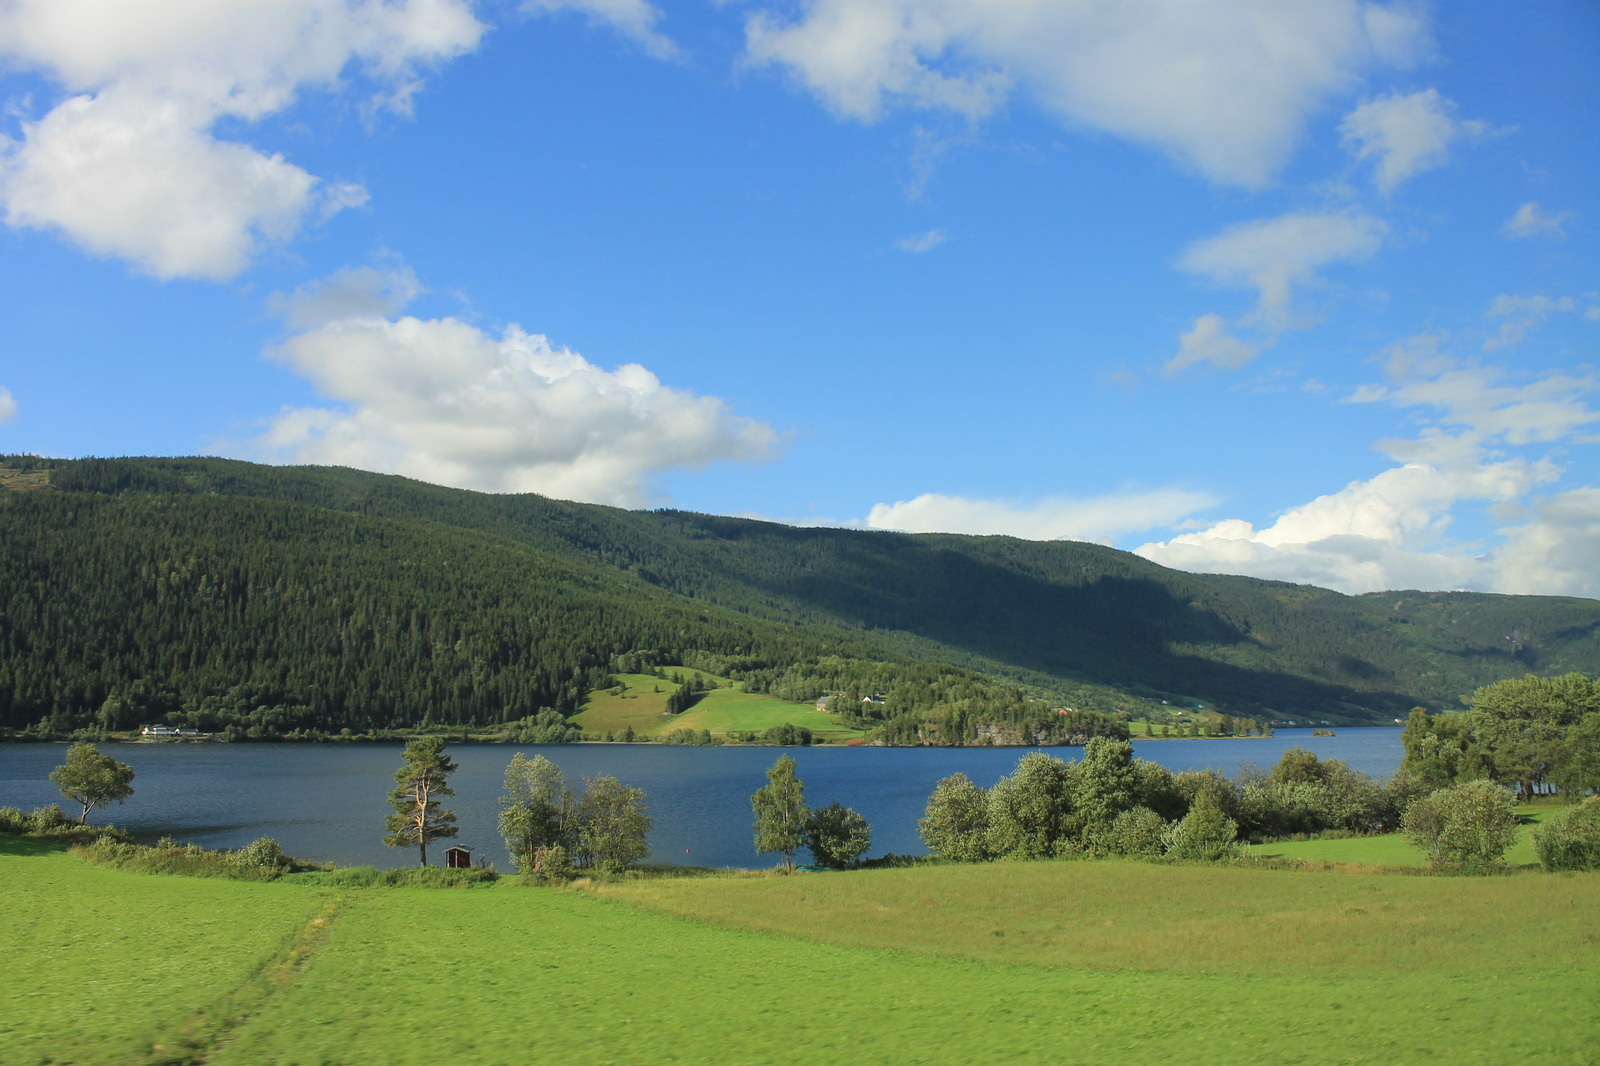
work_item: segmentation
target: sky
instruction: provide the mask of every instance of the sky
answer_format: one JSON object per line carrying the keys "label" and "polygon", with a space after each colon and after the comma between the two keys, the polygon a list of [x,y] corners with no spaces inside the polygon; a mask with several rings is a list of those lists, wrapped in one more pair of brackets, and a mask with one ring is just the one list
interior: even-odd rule
{"label": "sky", "polygon": [[1453,589],[1600,597],[1600,7],[1591,0],[1372,2],[1348,0],[425,0],[0,0],[0,452],[54,456],[211,454],[272,463],[339,464],[466,488],[844,527],[1094,541],[1188,571],[1245,574],[1354,592]]}

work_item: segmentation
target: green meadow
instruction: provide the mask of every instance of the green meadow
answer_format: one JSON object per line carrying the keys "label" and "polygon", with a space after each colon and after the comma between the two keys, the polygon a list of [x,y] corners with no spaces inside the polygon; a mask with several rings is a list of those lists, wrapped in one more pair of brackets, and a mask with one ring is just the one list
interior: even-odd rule
{"label": "green meadow", "polygon": [[[820,738],[837,741],[860,737],[864,732],[843,726],[831,715],[817,710],[812,704],[790,702],[762,694],[742,692],[731,680],[702,672],[700,676],[715,687],[684,713],[674,716],[665,714],[667,698],[679,687],[672,682],[646,674],[618,674],[615,679],[625,690],[619,694],[610,688],[590,691],[582,712],[570,720],[589,734],[620,734],[630,727],[639,737],[659,738],[677,729],[708,730],[716,737],[738,732],[758,732],[787,723],[807,727]],[[667,672],[693,676],[695,671],[668,667]]]}
{"label": "green meadow", "polygon": [[[1276,842],[1251,846],[1251,857],[1291,859],[1309,862],[1370,867],[1426,865],[1426,857],[1420,849],[1408,843],[1400,833],[1373,836]],[[1536,826],[1562,808],[1548,804],[1518,807],[1518,815],[1522,821],[1517,840],[1505,855],[1505,863],[1514,866],[1537,866],[1537,859],[1531,833]]]}
{"label": "green meadow", "polygon": [[1600,1022],[1600,971],[1595,966],[1600,877],[1522,872],[1495,877],[1434,877],[1107,862],[1005,863],[780,876],[734,875],[627,881],[562,890],[501,882],[471,889],[345,888],[296,879],[259,883],[136,874],[90,867],[52,845],[0,837],[0,889],[6,900],[7,1009],[0,1016],[0,1061],[11,1063],[614,1063],[1592,1063]]}

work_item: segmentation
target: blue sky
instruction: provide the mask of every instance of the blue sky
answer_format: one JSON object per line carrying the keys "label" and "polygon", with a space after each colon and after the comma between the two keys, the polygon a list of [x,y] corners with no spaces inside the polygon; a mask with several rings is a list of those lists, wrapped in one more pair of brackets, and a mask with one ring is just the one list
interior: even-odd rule
{"label": "blue sky", "polygon": [[1600,596],[1600,243],[1600,9],[1586,0],[1436,4],[1171,0],[729,0],[652,5],[641,0],[0,0],[0,450],[58,456],[209,453],[280,463],[336,463],[489,491],[523,491],[631,507],[668,506],[800,523],[1096,540],[1184,569],[1250,574],[1354,591],[1415,588]]}

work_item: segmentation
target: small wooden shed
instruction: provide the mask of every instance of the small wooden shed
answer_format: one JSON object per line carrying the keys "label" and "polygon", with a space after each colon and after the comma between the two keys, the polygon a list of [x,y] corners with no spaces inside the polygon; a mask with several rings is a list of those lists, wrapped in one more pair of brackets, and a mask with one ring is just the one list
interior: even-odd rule
{"label": "small wooden shed", "polygon": [[453,846],[445,850],[445,867],[450,868],[471,868],[471,849],[463,846]]}

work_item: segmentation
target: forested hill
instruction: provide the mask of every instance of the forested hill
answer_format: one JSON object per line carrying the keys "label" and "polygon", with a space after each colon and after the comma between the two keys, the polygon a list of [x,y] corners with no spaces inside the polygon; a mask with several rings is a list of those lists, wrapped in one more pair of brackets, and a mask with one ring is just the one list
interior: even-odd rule
{"label": "forested hill", "polygon": [[[346,469],[270,467],[218,459],[45,460],[9,456],[0,466],[0,725],[92,725],[197,703],[269,717],[263,731],[313,723],[360,729],[419,722],[505,723],[547,708],[571,714],[580,695],[630,654],[658,662],[696,662],[792,697],[850,685],[899,684],[883,719],[918,715],[969,736],[992,704],[996,717],[1025,717],[1020,690],[982,682],[1000,678],[1051,704],[1103,710],[1202,704],[1231,713],[1340,721],[1391,720],[1417,705],[1448,709],[1481,684],[1527,673],[1600,672],[1600,602],[1570,598],[1403,592],[1351,597],[1306,586],[1172,571],[1127,553],[1082,543],[815,529],[673,511],[634,512],[523,495],[487,495]],[[909,699],[916,678],[943,703]]]}

